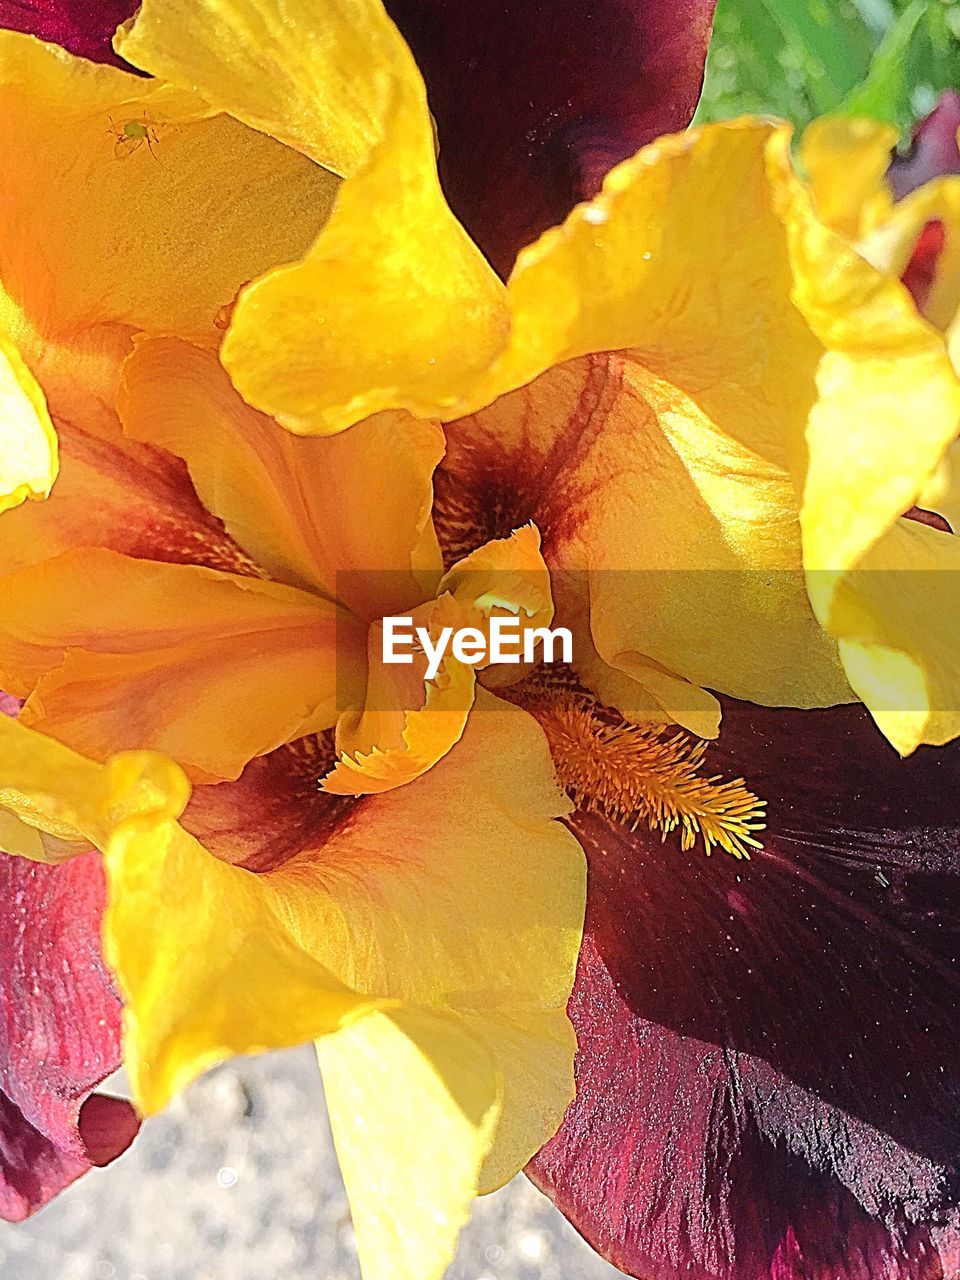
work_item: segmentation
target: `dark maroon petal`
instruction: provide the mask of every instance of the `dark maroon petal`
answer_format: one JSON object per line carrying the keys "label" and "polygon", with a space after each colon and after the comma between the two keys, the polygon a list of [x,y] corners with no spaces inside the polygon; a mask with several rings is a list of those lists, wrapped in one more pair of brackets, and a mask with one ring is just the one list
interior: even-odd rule
{"label": "dark maroon petal", "polygon": [[132,70],[112,50],[111,41],[117,27],[136,11],[140,0],[0,0],[0,27],[31,34],[47,42],[59,44],[74,54],[98,62],[107,62]]}
{"label": "dark maroon petal", "polygon": [[139,1132],[140,1120],[132,1106],[124,1099],[102,1094],[91,1094],[81,1106],[78,1122],[78,1130],[87,1160],[94,1166],[101,1167],[108,1165],[128,1148]]}
{"label": "dark maroon petal", "polygon": [[721,743],[707,755],[719,773],[740,774],[769,802],[766,849],[744,864],[717,853],[710,859],[584,813],[572,820],[590,863],[587,934],[571,1011],[579,1037],[578,1094],[559,1133],[530,1166],[532,1175],[597,1249],[630,1274],[656,1280],[927,1280],[960,1275],[960,824],[960,750],[924,748],[907,762],[899,759],[860,710],[788,712],[727,704]]}
{"label": "dark maroon petal", "polygon": [[565,217],[576,202],[594,195],[606,171],[658,135],[686,128],[698,103],[716,0],[386,0],[386,7],[408,40],[423,72],[439,133],[441,178],[452,207],[496,268],[507,275],[519,249]]}
{"label": "dark maroon petal", "polygon": [[100,925],[105,891],[100,857],[92,852],[54,868],[0,853],[0,1012],[0,1217],[16,1221],[35,1211],[94,1164],[104,1164],[126,1150],[139,1124],[130,1104],[119,1099],[91,1097],[92,1090],[119,1065],[120,1004],[100,954]]}
{"label": "dark maroon petal", "polygon": [[960,128],[960,93],[950,90],[942,95],[935,109],[917,126],[909,152],[904,156],[895,157],[888,172],[888,180],[896,199],[901,199],[929,181],[941,176],[960,173],[960,150],[957,139]]}

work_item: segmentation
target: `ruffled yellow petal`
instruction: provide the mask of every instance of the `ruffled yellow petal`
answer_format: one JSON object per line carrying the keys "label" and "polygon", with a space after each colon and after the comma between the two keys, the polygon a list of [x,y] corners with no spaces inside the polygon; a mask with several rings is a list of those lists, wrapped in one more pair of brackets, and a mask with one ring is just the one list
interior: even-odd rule
{"label": "ruffled yellow petal", "polygon": [[818,570],[842,570],[854,564],[904,512],[911,508],[936,471],[960,427],[960,382],[952,369],[942,340],[920,317],[901,283],[866,263],[855,250],[815,216],[808,191],[792,180],[788,138],[780,135],[770,147],[770,168],[778,209],[787,229],[796,304],[827,352],[818,371],[819,398],[810,415],[804,463],[802,520],[806,566]]}
{"label": "ruffled yellow petal", "polygon": [[[808,193],[791,168],[789,131],[745,120],[659,141],[611,173],[600,196],[522,254],[509,286],[514,329],[511,347],[482,390],[496,402],[448,428],[448,451],[438,492],[468,493],[471,475],[500,478],[502,503],[521,493],[543,531],[545,557],[553,572],[589,572],[590,632],[602,659],[621,671],[661,671],[758,702],[821,705],[852,698],[837,646],[844,634],[830,615],[828,578],[803,580],[805,573],[852,568],[918,499],[935,475],[960,423],[960,388],[940,337],[921,320],[901,284],[883,276],[813,214]],[[698,228],[693,269],[690,225]],[[502,393],[533,378],[521,392]]]}
{"label": "ruffled yellow petal", "polygon": [[24,363],[16,347],[0,334],[0,513],[18,505],[30,498],[43,498],[48,495],[56,478],[58,467],[57,440],[42,391]]}
{"label": "ruffled yellow petal", "polygon": [[897,132],[888,126],[865,120],[828,117],[814,122],[804,133],[799,150],[801,167],[807,175],[814,210],[819,220],[856,245],[858,252],[881,271],[898,279],[904,275],[924,226],[933,221],[942,223],[946,233],[930,295],[922,301],[923,315],[941,330],[948,330],[960,307],[960,178],[941,178],[925,184],[897,202],[886,180]]}
{"label": "ruffled yellow petal", "polygon": [[898,138],[897,129],[868,119],[826,116],[813,122],[803,133],[798,149],[799,166],[808,180],[818,219],[852,241],[859,241],[887,218],[893,206],[893,198],[885,179]]}
{"label": "ruffled yellow petal", "polygon": [[[310,930],[330,948],[350,947],[360,964],[377,967],[376,986],[402,998],[407,1005],[455,1011],[460,1030],[482,1043],[496,1065],[503,1102],[495,1139],[479,1173],[479,1188],[489,1191],[510,1178],[555,1126],[558,1106],[571,1089],[572,1034],[566,1018],[556,1016],[563,989],[572,978],[576,952],[562,941],[580,910],[580,852],[557,825],[543,822],[567,807],[558,795],[546,743],[532,719],[478,688],[476,704],[462,738],[444,759],[416,782],[364,802],[343,841],[372,852],[375,881],[361,882],[360,874],[343,878],[339,901],[344,919],[336,924],[310,914]],[[441,1164],[451,1158],[439,1137],[433,1142],[428,1125],[408,1129],[400,1113],[388,1136],[416,1148],[397,1158],[419,1169],[417,1150],[426,1145]],[[377,949],[369,958],[362,957],[363,938],[349,939],[352,918],[345,894],[375,910]],[[458,1073],[457,1056],[447,1070],[451,1092]],[[484,970],[495,964],[494,998]],[[452,1173],[451,1188],[455,1193],[461,1175]],[[304,900],[302,918],[314,909]],[[544,913],[535,926],[530,912]],[[416,931],[404,923],[416,917]]]}
{"label": "ruffled yellow petal", "polygon": [[158,813],[185,803],[190,788],[177,769],[159,756],[139,752],[115,757],[106,765],[98,764],[11,718],[0,715],[0,814],[4,819],[4,834],[15,834],[20,824],[19,838],[26,844],[7,851],[41,861],[59,861],[65,856],[89,850],[92,845],[104,847],[117,823],[147,824]]}
{"label": "ruffled yellow petal", "polygon": [[[556,585],[557,621],[574,632],[582,677],[632,719],[650,719],[652,698],[660,721],[672,720],[703,736],[715,736],[720,707],[704,687],[763,702],[820,705],[851,699],[832,641],[824,637],[805,593],[796,489],[786,459],[790,432],[801,435],[814,383],[816,356],[806,363],[806,385],[788,353],[803,358],[804,330],[789,308],[789,279],[784,279],[779,304],[759,336],[744,331],[732,296],[723,332],[740,323],[742,344],[724,358],[706,297],[701,332],[677,333],[676,360],[702,359],[704,368],[669,368],[670,342],[663,338],[662,375],[650,371],[651,354],[637,349],[568,360],[481,411],[447,426],[448,450],[438,481],[439,524],[447,519],[444,505],[482,528],[482,496],[494,477],[500,502],[525,506],[543,532],[543,555]],[[592,654],[636,685],[611,698]],[[690,299],[686,248],[676,245],[676,297]],[[748,263],[723,272],[733,295],[737,278],[751,279]],[[762,248],[760,217],[742,243]],[[679,301],[663,300],[667,316],[684,321]],[[738,195],[749,210],[750,187],[738,180]],[[749,383],[742,368],[744,359],[757,380]],[[585,278],[591,279],[589,255],[581,264]],[[754,358],[747,350],[751,341],[763,348]],[[677,213],[665,225],[681,226]],[[655,340],[655,316],[647,327]],[[544,299],[552,292],[544,278]]]}
{"label": "ruffled yellow petal", "polygon": [[830,625],[841,638],[841,650],[850,681],[893,746],[905,755],[922,743],[941,745],[960,735],[960,666],[957,661],[957,637],[960,626],[960,543],[955,536],[909,520],[900,520],[830,595]]}
{"label": "ruffled yellow petal", "polygon": [[439,592],[448,592],[474,619],[466,625],[476,625],[482,630],[493,615],[511,615],[519,618],[521,636],[529,629],[548,627],[553,620],[554,610],[549,572],[541,553],[541,536],[535,525],[527,524],[505,538],[491,540],[456,563],[440,582]]}
{"label": "ruffled yellow petal", "polygon": [[[784,140],[771,149],[770,161],[790,242],[797,304],[827,350],[818,373],[819,398],[808,423],[801,520],[810,599],[825,629],[839,640],[848,677],[898,749],[905,753],[925,741],[941,742],[956,732],[953,710],[956,700],[942,660],[941,627],[955,631],[960,619],[949,575],[943,574],[944,535],[919,527],[910,530],[898,518],[928,494],[960,429],[960,384],[941,336],[917,316],[913,303],[898,281],[877,271],[813,215],[807,192],[781,178],[791,164]],[[929,627],[907,624],[906,617],[938,623]],[[886,569],[910,569],[889,577]],[[880,648],[889,650],[878,668]]]}
{"label": "ruffled yellow petal", "polygon": [[362,998],[343,985],[287,928],[280,902],[260,876],[217,860],[175,822],[176,811],[166,821],[122,825],[112,833],[106,845],[109,896],[104,925],[104,954],[118,980],[125,1001],[124,1060],[138,1106],[148,1115],[160,1110],[202,1071],[228,1057],[302,1044],[390,1001]]}
{"label": "ruffled yellow petal", "polygon": [[243,402],[213,354],[172,338],[140,342],[124,367],[118,405],[126,436],[159,446],[184,458],[204,506],[223,520],[229,532],[274,579],[321,592],[369,620],[409,608],[435,593],[442,565],[430,514],[433,472],[443,453],[443,436],[437,426],[398,414],[383,414],[358,425],[355,430],[327,440],[299,440]]}
{"label": "ruffled yellow petal", "polygon": [[501,1103],[499,1075],[484,1045],[455,1022],[406,1011],[399,1015],[370,1017],[318,1042],[318,1052],[331,1124],[351,1208],[364,1280],[439,1280],[448,1266],[478,1187],[480,1169],[493,1137]]}
{"label": "ruffled yellow petal", "polygon": [[202,777],[236,777],[248,760],[294,738],[333,725],[339,708],[338,694],[348,695],[351,653],[362,659],[362,629],[351,649],[351,621],[330,604],[293,588],[196,567],[136,560],[104,550],[82,548],[0,580],[0,686],[27,698],[23,719],[100,760],[118,750],[145,747],[164,751]]}
{"label": "ruffled yellow petal", "polygon": [[454,401],[503,346],[507,330],[500,283],[446,206],[436,173],[433,131],[421,78],[412,57],[378,0],[340,0],[320,6],[283,6],[272,0],[147,0],[132,29],[119,43],[125,57],[147,70],[196,87],[208,101],[338,171],[346,178],[324,233],[296,266],[270,273],[243,291],[222,349],[223,361],[244,397],[297,433],[332,434],[382,409],[406,408],[423,417]]}
{"label": "ruffled yellow petal", "polygon": [[[658,141],[608,175],[602,194],[522,253],[509,285],[514,331],[510,350],[484,390],[485,397],[542,374],[535,382],[452,427],[468,451],[467,429],[494,442],[520,477],[554,469],[541,501],[554,515],[535,509],[551,571],[589,572],[590,624],[602,658],[630,674],[674,673],[698,684],[759,702],[822,705],[851,698],[833,643],[822,635],[806,597],[794,473],[822,349],[791,304],[792,276],[782,223],[773,209],[765,156],[775,129],[746,120]],[[717,710],[700,691],[659,680],[671,717],[701,733]]]}
{"label": "ruffled yellow petal", "polygon": [[[13,333],[30,367],[50,359],[47,343],[69,344],[71,334],[109,324],[131,326],[154,332],[175,332],[214,345],[222,336],[215,319],[243,283],[269,268],[298,258],[323,224],[338,183],[303,156],[214,111],[194,93],[86,61],[29,37],[5,31],[0,32],[0,169],[4,176],[4,197],[0,205],[0,276],[30,331],[25,340]],[[144,131],[132,139],[125,134],[127,124]]]}
{"label": "ruffled yellow petal", "polygon": [[154,1113],[205,1067],[228,1056],[301,1043],[333,1029],[363,1011],[393,1002],[357,997],[288,935],[261,878],[212,858],[177,822],[191,792],[186,778],[173,762],[149,752],[125,753],[100,765],[7,717],[0,717],[0,814],[26,815],[27,822],[62,846],[64,835],[73,836],[77,853],[94,846],[104,851],[108,880],[108,901],[104,924],[104,955],[119,981],[125,1004],[124,1060],[139,1108]]}

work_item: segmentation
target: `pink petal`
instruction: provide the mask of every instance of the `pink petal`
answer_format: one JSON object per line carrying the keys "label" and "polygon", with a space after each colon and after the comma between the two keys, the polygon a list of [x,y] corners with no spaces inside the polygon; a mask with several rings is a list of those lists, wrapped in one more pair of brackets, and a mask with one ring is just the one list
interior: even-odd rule
{"label": "pink petal", "polygon": [[0,922],[0,1215],[13,1222],[29,1216],[93,1165],[107,1163],[125,1150],[137,1132],[138,1121],[129,1102],[90,1094],[119,1064],[120,1004],[100,955],[100,925],[105,887],[99,856],[90,852],[55,868],[0,853],[0,899],[5,905]]}
{"label": "pink petal", "polygon": [[960,149],[958,145],[958,131],[960,127],[960,94],[952,90],[944,93],[935,108],[916,128],[910,150],[906,156],[894,158],[887,175],[896,198],[901,199],[923,185],[938,177],[960,173]]}
{"label": "pink petal", "polygon": [[111,41],[117,27],[138,9],[138,0],[0,0],[0,27],[31,34],[47,42],[59,44],[74,54],[98,62],[108,62],[131,70],[112,50]]}

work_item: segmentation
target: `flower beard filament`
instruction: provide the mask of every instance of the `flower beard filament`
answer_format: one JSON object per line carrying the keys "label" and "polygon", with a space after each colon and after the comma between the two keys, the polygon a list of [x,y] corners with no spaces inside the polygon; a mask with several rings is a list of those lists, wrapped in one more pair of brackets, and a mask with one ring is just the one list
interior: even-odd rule
{"label": "flower beard filament", "polygon": [[691,850],[701,838],[707,856],[717,847],[739,859],[749,858],[751,849],[763,848],[755,834],[764,829],[765,802],[750,791],[742,778],[727,781],[703,773],[706,743],[664,726],[641,726],[630,724],[586,694],[557,690],[527,705],[546,734],[560,782],[581,810],[599,813],[634,830],[643,822],[664,841],[675,831],[679,832],[682,850]]}

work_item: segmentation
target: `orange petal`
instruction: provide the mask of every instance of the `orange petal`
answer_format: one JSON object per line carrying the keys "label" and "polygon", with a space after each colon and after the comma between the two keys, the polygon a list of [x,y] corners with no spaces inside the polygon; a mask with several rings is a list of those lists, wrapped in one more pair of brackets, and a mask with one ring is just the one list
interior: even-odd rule
{"label": "orange petal", "polygon": [[[5,175],[0,230],[4,286],[45,339],[109,324],[184,334],[215,345],[221,336],[213,321],[219,308],[246,282],[267,269],[298,258],[322,226],[339,183],[331,175],[296,152],[216,112],[192,91],[91,63],[28,37],[4,31],[0,32],[0,170]],[[135,121],[146,131],[142,142],[127,146],[122,128]]]}
{"label": "orange petal", "polygon": [[380,415],[333,439],[297,439],[241,399],[214,355],[182,341],[164,338],[140,343],[124,367],[118,403],[127,436],[160,446],[184,459],[202,501],[273,579],[325,593],[370,619],[412,607],[435,592],[441,561],[430,517],[433,472],[443,452],[443,438],[438,426],[397,413]]}
{"label": "orange petal", "polygon": [[0,572],[6,573],[46,560],[78,546],[100,546],[131,556],[180,563],[192,563],[254,576],[258,569],[199,502],[182,461],[168,454],[123,439],[109,440],[81,428],[68,418],[55,419],[59,439],[60,473],[47,501],[26,504],[0,519]]}
{"label": "orange petal", "polygon": [[[21,696],[29,695],[22,720],[99,759],[123,749],[150,748],[166,753],[200,776],[236,777],[249,759],[303,734],[332,725],[336,717],[338,684],[348,689],[353,622],[334,606],[292,588],[197,567],[138,561],[104,550],[81,549],[0,580],[0,683]],[[343,665],[336,670],[339,640]]]}

